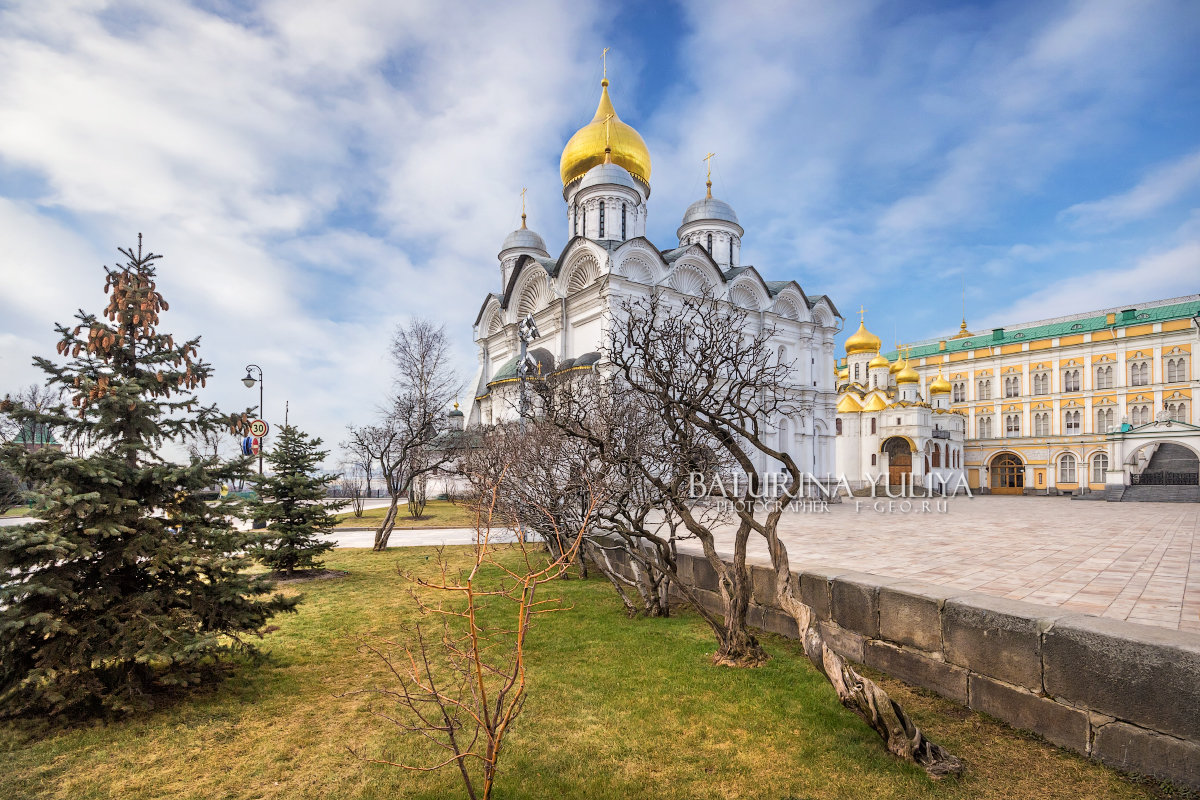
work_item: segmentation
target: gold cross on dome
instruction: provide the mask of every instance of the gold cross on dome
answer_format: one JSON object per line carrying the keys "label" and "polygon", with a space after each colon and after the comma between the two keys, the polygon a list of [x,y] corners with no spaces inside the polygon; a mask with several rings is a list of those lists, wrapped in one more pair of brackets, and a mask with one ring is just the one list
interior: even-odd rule
{"label": "gold cross on dome", "polygon": [[711,161],[714,156],[715,158],[715,153],[709,152],[702,160],[706,162],[707,168],[707,178],[711,181]]}
{"label": "gold cross on dome", "polygon": [[860,315],[860,323],[865,321],[865,316],[866,310],[864,306],[860,305],[860,308],[858,312]]}
{"label": "gold cross on dome", "polygon": [[609,51],[609,47],[605,47],[602,51],[602,75],[603,79],[607,79],[606,56]]}

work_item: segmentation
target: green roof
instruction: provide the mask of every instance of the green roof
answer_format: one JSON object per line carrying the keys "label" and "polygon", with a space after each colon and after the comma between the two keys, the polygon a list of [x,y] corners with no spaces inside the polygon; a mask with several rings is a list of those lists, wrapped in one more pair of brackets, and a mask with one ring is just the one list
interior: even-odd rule
{"label": "green roof", "polygon": [[17,434],[12,441],[15,443],[26,445],[30,444],[42,446],[50,446],[59,444],[55,439],[48,426],[44,425],[37,425],[35,426],[27,424],[20,433]]}
{"label": "green roof", "polygon": [[[910,358],[917,358],[990,346],[1019,343],[1042,339],[1080,334],[1104,330],[1200,316],[1200,300],[1190,300],[1185,302],[1146,308],[1134,308],[1130,318],[1123,318],[1124,310],[1104,311],[1091,315],[1074,316],[1058,321],[1028,325],[1024,327],[1000,328],[984,333],[958,339],[948,337],[923,341],[911,345]],[[899,354],[894,350],[884,354],[893,361]],[[1115,313],[1115,323],[1108,323],[1107,318],[1108,313]],[[945,350],[940,349],[944,340]]]}

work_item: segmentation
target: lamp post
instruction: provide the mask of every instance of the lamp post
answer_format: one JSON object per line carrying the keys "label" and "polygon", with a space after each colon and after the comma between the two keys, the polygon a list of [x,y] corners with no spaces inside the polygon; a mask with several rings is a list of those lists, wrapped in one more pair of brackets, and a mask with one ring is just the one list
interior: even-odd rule
{"label": "lamp post", "polygon": [[[253,363],[246,366],[246,374],[242,381],[247,388],[253,388],[257,382],[260,392],[260,401],[258,406],[259,416],[263,416],[263,377],[261,368]],[[259,459],[259,471],[260,477],[263,473],[263,454],[260,442]],[[257,378],[253,377],[252,370],[257,370]]]}

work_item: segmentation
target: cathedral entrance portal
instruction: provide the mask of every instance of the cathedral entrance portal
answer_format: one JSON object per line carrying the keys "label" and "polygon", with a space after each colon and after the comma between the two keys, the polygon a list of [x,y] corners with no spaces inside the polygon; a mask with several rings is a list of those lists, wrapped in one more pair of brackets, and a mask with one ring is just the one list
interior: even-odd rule
{"label": "cathedral entrance portal", "polygon": [[888,485],[912,485],[911,473],[912,469],[912,455],[909,443],[905,438],[892,437],[885,442],[883,448],[888,457]]}
{"label": "cathedral entrance portal", "polygon": [[1003,453],[994,458],[991,464],[991,492],[995,494],[1023,494],[1025,466],[1016,455],[1009,453]]}

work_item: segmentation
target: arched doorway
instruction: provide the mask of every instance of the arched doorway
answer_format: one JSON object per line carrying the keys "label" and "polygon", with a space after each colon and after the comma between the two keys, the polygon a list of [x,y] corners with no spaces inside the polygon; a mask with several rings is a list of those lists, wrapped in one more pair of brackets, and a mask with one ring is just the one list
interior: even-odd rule
{"label": "arched doorway", "polygon": [[1025,466],[1019,457],[1011,453],[1003,453],[998,455],[992,460],[990,470],[990,484],[991,492],[995,494],[1023,494]]}
{"label": "arched doorway", "polygon": [[[1136,465],[1141,468],[1130,476],[1133,485],[1170,485],[1193,486],[1200,485],[1200,460],[1190,448],[1180,444],[1169,442],[1155,442],[1150,445],[1140,447],[1131,454],[1128,462]],[[1138,456],[1143,450],[1150,453],[1147,460]]]}
{"label": "arched doorway", "polygon": [[889,485],[912,484],[911,477],[905,477],[912,473],[912,456],[911,447],[907,439],[892,437],[885,441],[882,451],[887,454],[889,471],[888,480]]}

